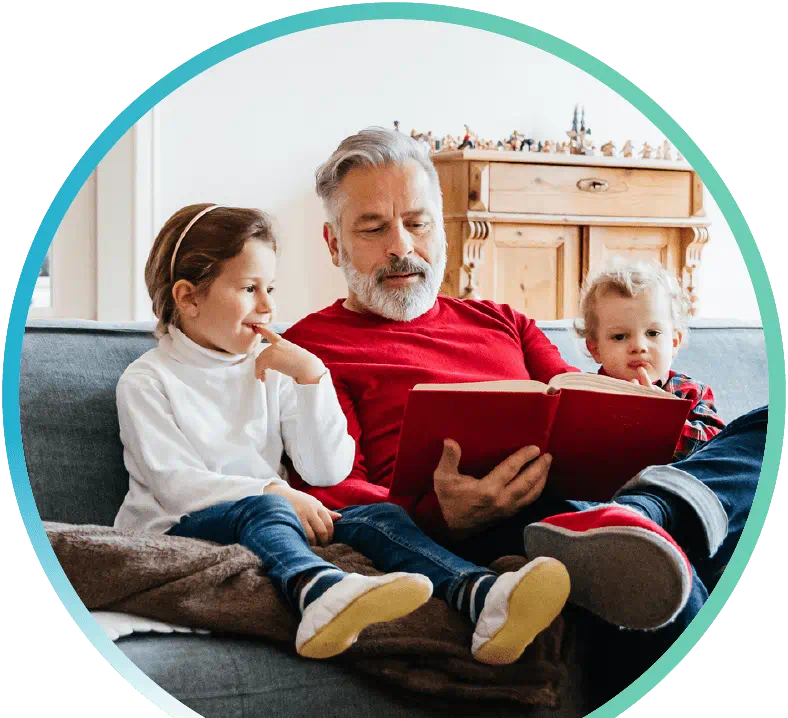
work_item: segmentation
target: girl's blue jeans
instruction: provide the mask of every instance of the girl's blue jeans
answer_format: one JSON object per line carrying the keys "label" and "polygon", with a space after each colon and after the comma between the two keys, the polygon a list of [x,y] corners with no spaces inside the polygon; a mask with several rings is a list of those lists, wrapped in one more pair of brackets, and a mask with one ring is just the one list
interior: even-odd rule
{"label": "girl's blue jeans", "polygon": [[[188,514],[169,531],[170,535],[201,539],[227,545],[237,543],[246,547],[258,556],[267,575],[290,602],[292,581],[304,572],[316,569],[338,569],[315,554],[310,548],[301,523],[291,505],[284,497],[272,494],[263,494],[221,504]],[[339,512],[343,516],[334,522],[334,542],[346,544],[369,558],[378,570],[388,573],[401,571],[422,574],[431,580],[435,596],[451,602],[464,582],[490,572],[457,556],[428,538],[413,522],[404,510],[394,504],[378,503],[344,508]]]}

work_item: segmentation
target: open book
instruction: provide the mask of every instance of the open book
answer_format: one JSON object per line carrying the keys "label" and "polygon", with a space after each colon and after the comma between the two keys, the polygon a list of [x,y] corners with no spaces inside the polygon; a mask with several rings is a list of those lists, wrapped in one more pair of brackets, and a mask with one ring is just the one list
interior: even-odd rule
{"label": "open book", "polygon": [[692,402],[663,392],[597,374],[567,373],[555,376],[548,385],[535,381],[499,381],[457,384],[419,384],[408,395],[390,495],[417,501],[432,490],[432,475],[439,462],[445,437],[457,441],[462,451],[459,472],[480,478],[522,446],[535,445],[554,456],[545,493],[569,499],[606,501],[637,472],[649,465],[670,462]]}

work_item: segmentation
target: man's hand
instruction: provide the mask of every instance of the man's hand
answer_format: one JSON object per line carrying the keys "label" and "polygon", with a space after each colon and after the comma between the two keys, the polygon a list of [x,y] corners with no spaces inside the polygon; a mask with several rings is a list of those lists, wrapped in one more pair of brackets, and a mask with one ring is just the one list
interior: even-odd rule
{"label": "man's hand", "polygon": [[256,377],[263,381],[266,377],[266,370],[272,369],[291,377],[299,384],[316,384],[327,371],[326,367],[320,359],[303,348],[288,341],[269,329],[262,327],[258,327],[254,330],[270,343],[259,355],[256,360],[255,371]]}
{"label": "man's hand", "polygon": [[264,488],[264,493],[281,495],[289,501],[300,521],[305,532],[309,545],[316,545],[325,546],[333,540],[333,521],[341,518],[341,514],[329,510],[317,499],[305,493],[281,484],[270,484]]}
{"label": "man's hand", "polygon": [[445,520],[451,532],[457,537],[463,534],[468,534],[498,520],[511,516],[537,499],[543,491],[552,457],[548,454],[541,454],[537,446],[526,446],[508,457],[482,479],[460,474],[458,469],[461,456],[460,446],[451,439],[446,439],[440,463],[434,473],[434,488]]}

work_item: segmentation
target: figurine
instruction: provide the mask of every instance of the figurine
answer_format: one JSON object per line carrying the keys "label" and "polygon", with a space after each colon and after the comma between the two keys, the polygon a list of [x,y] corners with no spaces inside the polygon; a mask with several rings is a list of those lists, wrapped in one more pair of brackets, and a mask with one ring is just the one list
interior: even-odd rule
{"label": "figurine", "polygon": [[395,120],[393,123],[395,132],[396,131],[399,132],[399,121]]}
{"label": "figurine", "polygon": [[588,128],[582,136],[581,153],[587,156],[594,156],[598,155],[597,149],[593,142],[590,129]]}
{"label": "figurine", "polygon": [[526,152],[530,152],[533,144],[534,144],[534,140],[530,138],[527,138],[522,141],[520,149],[521,152],[525,151]]}
{"label": "figurine", "polygon": [[676,161],[681,162],[685,161],[683,157],[677,148],[676,153],[677,155],[676,160]]}
{"label": "figurine", "polygon": [[553,153],[554,151],[554,145],[552,141],[548,140],[544,143],[542,150],[543,153]]}
{"label": "figurine", "polygon": [[478,144],[478,138],[476,134],[472,132],[467,124],[464,125],[465,133],[462,141],[457,148],[458,150],[471,149],[475,149]]}
{"label": "figurine", "polygon": [[649,142],[644,142],[643,146],[638,155],[643,159],[650,159],[652,152],[653,148],[647,143]]}
{"label": "figurine", "polygon": [[622,147],[621,155],[626,158],[632,158],[634,149],[634,147],[631,140],[627,140],[626,144]]}
{"label": "figurine", "polygon": [[430,150],[435,150],[435,142],[433,141],[432,132],[430,131],[427,133],[417,133],[415,129],[412,129],[410,134],[411,138],[417,141],[422,142],[427,145]]}
{"label": "figurine", "polygon": [[610,157],[614,157],[616,153],[616,147],[612,140],[601,146],[601,151],[603,156]]}
{"label": "figurine", "polygon": [[510,137],[506,141],[506,145],[509,150],[516,151],[521,151],[524,138],[522,138],[517,130],[514,130]]}
{"label": "figurine", "polygon": [[441,141],[442,148],[446,151],[451,151],[457,149],[457,143],[454,137],[450,135],[446,135],[448,136],[443,137]]}
{"label": "figurine", "polygon": [[561,154],[568,154],[569,150],[568,145],[566,141],[556,144],[556,153]]}
{"label": "figurine", "polygon": [[669,141],[666,139],[664,142],[662,147],[663,151],[663,159],[671,161],[673,159],[672,154],[672,147]]}
{"label": "figurine", "polygon": [[663,159],[663,149],[661,145],[657,147],[656,152],[655,159],[659,160]]}
{"label": "figurine", "polygon": [[577,103],[575,106],[571,130],[568,130],[566,134],[570,137],[569,148],[571,154],[577,154],[576,150],[578,141],[578,119],[579,121],[578,113],[579,107]]}

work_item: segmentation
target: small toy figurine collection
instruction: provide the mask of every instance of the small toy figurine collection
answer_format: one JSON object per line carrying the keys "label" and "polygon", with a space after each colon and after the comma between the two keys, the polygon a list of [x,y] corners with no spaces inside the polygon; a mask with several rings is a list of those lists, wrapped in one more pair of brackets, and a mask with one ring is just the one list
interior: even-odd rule
{"label": "small toy figurine collection", "polygon": [[[585,108],[576,103],[571,129],[566,132],[570,140],[561,142],[549,140],[536,141],[515,129],[507,139],[499,140],[485,139],[480,137],[465,124],[463,135],[454,136],[434,137],[432,131],[424,133],[411,130],[410,136],[417,141],[424,142],[433,153],[469,149],[562,154],[632,158],[636,150],[631,140],[627,140],[619,152],[612,140],[605,143],[598,150],[592,138],[591,129],[585,124]],[[684,158],[671,146],[670,141],[666,140],[655,148],[645,141],[637,156],[643,159],[651,159],[683,162]],[[394,130],[399,131],[399,121],[394,121]]]}

